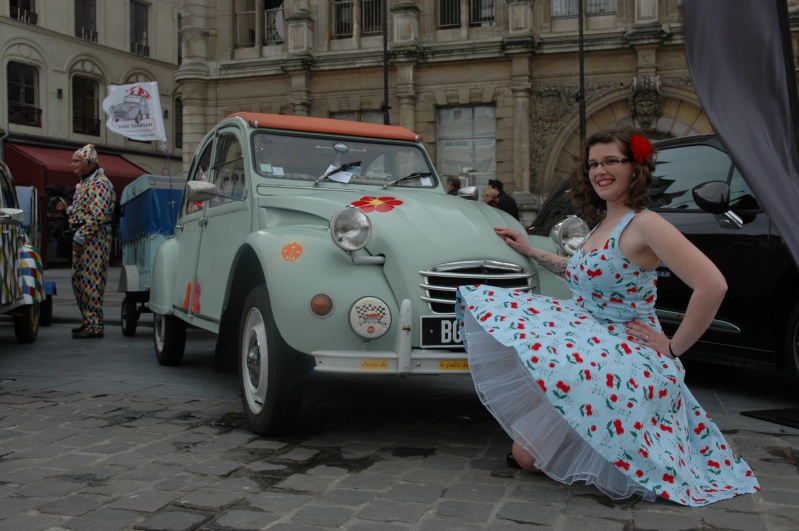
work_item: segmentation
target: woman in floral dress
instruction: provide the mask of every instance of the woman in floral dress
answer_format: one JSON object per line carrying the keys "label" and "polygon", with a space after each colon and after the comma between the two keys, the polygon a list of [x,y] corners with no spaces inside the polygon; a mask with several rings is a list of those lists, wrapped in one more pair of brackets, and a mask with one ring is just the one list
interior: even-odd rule
{"label": "woman in floral dress", "polygon": [[[533,248],[524,234],[505,228],[494,229],[511,247],[568,280],[573,298],[558,299],[486,286],[464,286],[459,289],[457,311],[464,333],[472,373],[480,398],[514,440],[509,460],[530,471],[541,471],[560,482],[586,481],[616,500],[638,495],[652,501],[658,496],[695,507],[760,489],[749,466],[734,454],[721,433],[684,384],[685,369],[679,359],[707,329],[726,294],[726,281],[712,262],[661,216],[645,209],[654,168],[654,148],[642,132],[629,128],[602,131],[589,137],[583,146],[581,164],[573,179],[572,197],[589,223],[599,222],[572,259]],[[663,333],[655,313],[657,268],[661,261],[693,291],[683,320],[671,339]]]}

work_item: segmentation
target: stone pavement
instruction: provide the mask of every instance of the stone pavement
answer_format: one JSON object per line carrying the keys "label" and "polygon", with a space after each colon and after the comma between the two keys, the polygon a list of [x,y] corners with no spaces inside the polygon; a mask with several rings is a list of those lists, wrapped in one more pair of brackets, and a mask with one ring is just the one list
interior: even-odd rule
{"label": "stone pavement", "polygon": [[[297,430],[287,437],[259,437],[248,431],[242,415],[235,375],[219,375],[211,370],[212,340],[207,336],[191,337],[183,367],[173,369],[156,365],[145,321],[135,337],[123,337],[119,328],[119,307],[123,294],[115,293],[118,268],[113,269],[106,302],[106,336],[103,340],[71,341],[68,331],[78,321],[68,284],[68,271],[51,270],[46,278],[58,280],[53,326],[42,329],[36,344],[17,346],[7,324],[0,322],[0,531],[67,530],[315,530],[319,529],[460,531],[481,530],[689,530],[698,529],[767,530],[799,529],[799,430],[742,416],[739,411],[799,406],[797,394],[770,376],[699,367],[688,385],[756,473],[763,491],[700,508],[687,508],[669,502],[611,501],[590,486],[564,486],[547,478],[509,469],[504,462],[509,440],[477,400],[468,376],[400,378],[335,376],[318,378],[308,390]],[[91,362],[74,372],[73,364]]]}

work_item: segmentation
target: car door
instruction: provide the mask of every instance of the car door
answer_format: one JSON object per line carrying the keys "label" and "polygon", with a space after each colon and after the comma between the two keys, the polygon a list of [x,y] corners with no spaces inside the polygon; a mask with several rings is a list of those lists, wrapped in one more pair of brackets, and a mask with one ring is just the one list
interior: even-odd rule
{"label": "car door", "polygon": [[205,225],[202,229],[192,311],[195,315],[205,321],[205,327],[217,331],[224,303],[228,277],[231,271],[236,252],[250,232],[250,216],[248,205],[247,182],[244,159],[243,139],[237,127],[229,127],[220,131],[216,138],[212,168],[213,182],[221,196],[207,202],[205,213]]}
{"label": "car door", "polygon": [[[205,224],[205,213],[208,201],[204,202],[190,202],[184,192],[180,212],[180,217],[176,225],[175,236],[178,243],[178,252],[181,258],[177,263],[175,290],[173,298],[173,306],[177,314],[192,324],[196,320],[194,316],[197,310],[195,303],[197,269],[197,263],[200,249],[202,228]],[[211,179],[211,160],[214,141],[210,140],[202,149],[200,157],[196,159],[190,173],[192,180],[205,181]]]}
{"label": "car door", "polygon": [[[703,350],[729,356],[744,356],[723,345],[755,349],[762,348],[761,335],[762,318],[768,314],[764,291],[769,261],[769,220],[750,189],[727,155],[716,141],[659,149],[652,191],[653,201],[650,208],[660,213],[711,259],[724,275],[728,285],[727,294],[710,328],[702,337]],[[687,306],[692,291],[665,266],[658,269],[658,305],[660,317],[669,334],[677,326]],[[691,191],[697,185],[709,181],[725,181],[731,186],[731,210],[741,218],[742,225],[738,226],[724,214],[712,214],[701,210],[694,201]]]}

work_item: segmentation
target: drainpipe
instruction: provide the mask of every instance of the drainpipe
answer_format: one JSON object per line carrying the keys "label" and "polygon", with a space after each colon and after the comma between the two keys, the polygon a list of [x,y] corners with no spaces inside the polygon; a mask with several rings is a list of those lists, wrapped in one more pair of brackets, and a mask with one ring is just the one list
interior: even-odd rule
{"label": "drainpipe", "polygon": [[3,130],[2,135],[0,135],[0,161],[4,161],[4,154],[3,141],[9,134],[8,130]]}

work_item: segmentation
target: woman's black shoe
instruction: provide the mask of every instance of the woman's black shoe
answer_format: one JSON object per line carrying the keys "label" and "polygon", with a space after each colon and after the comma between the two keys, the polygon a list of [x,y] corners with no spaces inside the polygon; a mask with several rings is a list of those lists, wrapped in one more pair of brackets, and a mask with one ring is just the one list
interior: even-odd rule
{"label": "woman's black shoe", "polygon": [[72,334],[76,334],[84,332],[86,326],[82,325],[78,327],[76,327],[71,329]]}
{"label": "woman's black shoe", "polygon": [[508,466],[512,468],[520,469],[522,468],[515,459],[512,453],[508,453],[506,457],[506,462]]}
{"label": "woman's black shoe", "polygon": [[75,339],[82,339],[101,338],[105,337],[103,331],[95,331],[85,330],[82,332],[73,334],[72,337]]}

